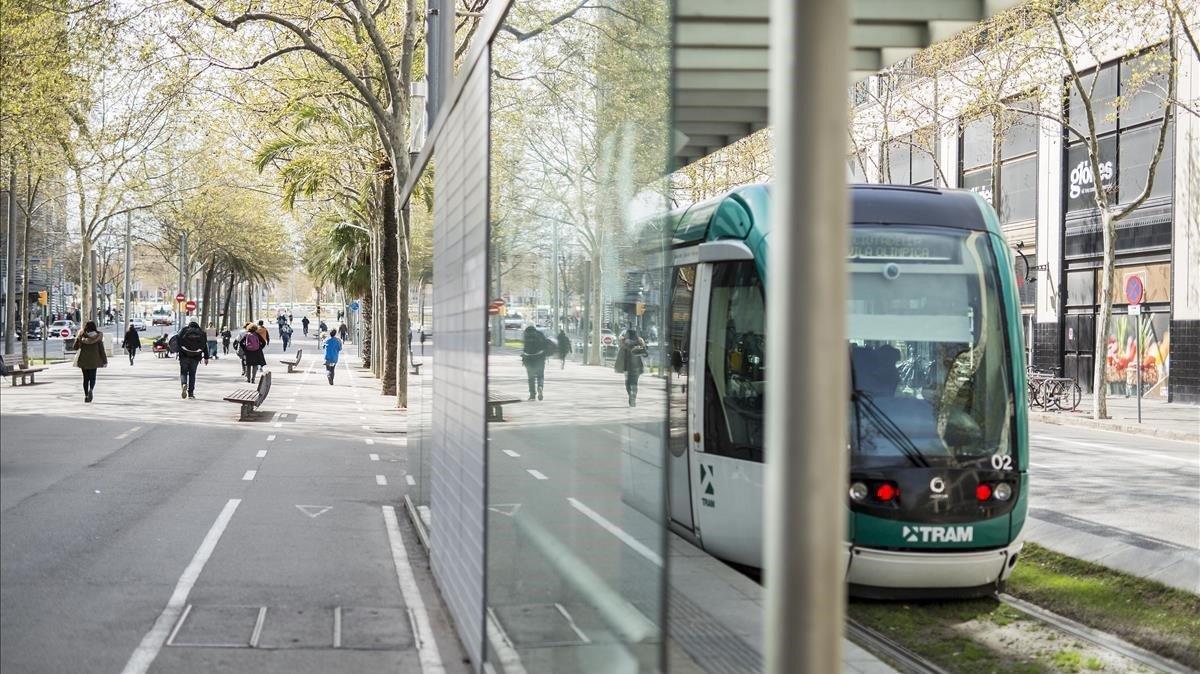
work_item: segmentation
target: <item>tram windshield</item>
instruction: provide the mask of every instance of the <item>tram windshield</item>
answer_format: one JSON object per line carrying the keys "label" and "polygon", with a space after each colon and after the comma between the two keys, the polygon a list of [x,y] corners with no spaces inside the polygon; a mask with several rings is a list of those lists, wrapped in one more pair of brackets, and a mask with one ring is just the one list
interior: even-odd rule
{"label": "tram windshield", "polygon": [[849,435],[854,469],[903,466],[940,467],[987,465],[995,455],[1011,455],[1010,430],[1012,402],[1004,314],[1001,308],[995,255],[986,232],[940,228],[892,225],[888,226],[857,226],[853,231],[849,262],[851,282],[847,311],[852,400]]}

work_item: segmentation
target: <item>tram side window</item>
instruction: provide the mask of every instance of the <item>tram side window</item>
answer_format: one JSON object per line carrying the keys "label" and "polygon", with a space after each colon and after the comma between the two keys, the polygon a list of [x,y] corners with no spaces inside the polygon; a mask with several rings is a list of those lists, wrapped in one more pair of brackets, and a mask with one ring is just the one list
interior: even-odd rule
{"label": "tram side window", "polygon": [[704,411],[705,451],[744,460],[763,462],[765,369],[765,306],[762,282],[752,261],[715,264],[713,271],[705,364],[705,406]]}

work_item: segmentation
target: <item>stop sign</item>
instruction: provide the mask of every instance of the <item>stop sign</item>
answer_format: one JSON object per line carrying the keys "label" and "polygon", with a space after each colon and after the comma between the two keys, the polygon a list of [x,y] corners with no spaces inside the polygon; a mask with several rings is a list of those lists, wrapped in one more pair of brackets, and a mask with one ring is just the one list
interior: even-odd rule
{"label": "stop sign", "polygon": [[175,300],[177,303],[181,303],[185,301],[186,297],[181,291],[180,293],[179,293],[175,296]]}
{"label": "stop sign", "polygon": [[197,307],[197,303],[192,300],[186,301],[185,307],[186,311],[190,313],[194,311]]}
{"label": "stop sign", "polygon": [[70,333],[69,329],[63,328],[60,332],[60,336],[65,339],[65,338],[69,337]]}

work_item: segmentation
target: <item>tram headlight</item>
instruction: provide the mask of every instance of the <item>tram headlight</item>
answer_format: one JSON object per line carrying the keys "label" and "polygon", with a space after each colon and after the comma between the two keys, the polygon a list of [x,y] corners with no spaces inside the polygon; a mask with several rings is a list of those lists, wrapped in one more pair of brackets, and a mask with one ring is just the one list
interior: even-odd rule
{"label": "tram headlight", "polygon": [[1005,482],[1000,482],[995,485],[993,492],[993,497],[999,501],[1008,501],[1012,495],[1012,489],[1011,485]]}
{"label": "tram headlight", "polygon": [[849,489],[849,496],[853,501],[860,502],[866,499],[869,493],[867,485],[861,482],[854,482]]}

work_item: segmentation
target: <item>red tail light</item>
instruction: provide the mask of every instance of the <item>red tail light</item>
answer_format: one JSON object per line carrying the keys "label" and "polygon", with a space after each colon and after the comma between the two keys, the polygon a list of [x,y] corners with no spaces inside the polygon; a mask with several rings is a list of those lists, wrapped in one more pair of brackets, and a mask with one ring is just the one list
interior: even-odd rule
{"label": "red tail light", "polygon": [[877,485],[875,489],[875,498],[879,501],[887,502],[897,498],[899,494],[899,488],[888,482],[884,482]]}
{"label": "red tail light", "polygon": [[989,500],[992,496],[992,488],[987,483],[981,483],[976,487],[975,494],[978,501],[983,502]]}

